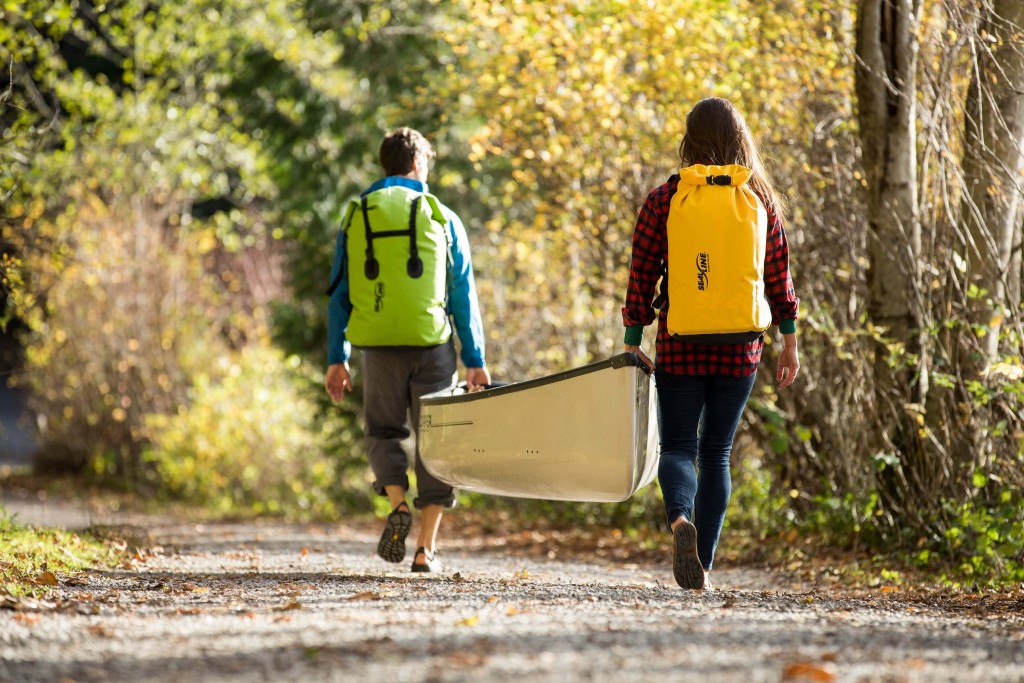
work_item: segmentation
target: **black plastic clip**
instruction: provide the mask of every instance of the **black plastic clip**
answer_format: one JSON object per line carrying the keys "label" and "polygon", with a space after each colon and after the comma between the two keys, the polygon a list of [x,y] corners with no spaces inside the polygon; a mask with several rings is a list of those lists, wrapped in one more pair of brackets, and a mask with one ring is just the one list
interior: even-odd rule
{"label": "black plastic clip", "polygon": [[706,179],[707,185],[726,186],[731,185],[731,175],[707,175]]}

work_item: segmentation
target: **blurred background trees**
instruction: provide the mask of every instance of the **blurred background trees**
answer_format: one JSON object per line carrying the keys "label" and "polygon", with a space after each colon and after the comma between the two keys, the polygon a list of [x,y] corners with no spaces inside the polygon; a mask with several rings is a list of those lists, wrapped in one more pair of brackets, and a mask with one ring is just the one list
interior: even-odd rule
{"label": "blurred background trees", "polygon": [[[686,112],[701,96],[720,95],[736,101],[762,144],[775,182],[789,200],[788,230],[798,291],[804,371],[797,391],[776,393],[771,345],[737,445],[735,521],[762,533],[798,525],[829,533],[835,541],[911,550],[924,563],[936,552],[975,572],[1024,575],[1021,281],[1024,49],[1020,3],[1010,0],[964,3],[936,0],[583,2],[394,0],[387,2],[197,0],[169,3],[28,0],[2,3],[0,184],[5,315],[16,319],[27,355],[16,380],[31,386],[43,442],[39,464],[76,468],[108,481],[154,490],[217,507],[328,516],[368,506],[356,405],[329,406],[320,390],[325,352],[324,296],[340,205],[377,176],[376,147],[385,129],[403,124],[423,129],[439,151],[430,186],[465,219],[470,232],[495,379],[522,380],[611,355],[621,348],[620,316],[633,222],[646,193],[674,171]],[[636,524],[661,518],[654,490],[624,505],[544,508],[549,513]]]}

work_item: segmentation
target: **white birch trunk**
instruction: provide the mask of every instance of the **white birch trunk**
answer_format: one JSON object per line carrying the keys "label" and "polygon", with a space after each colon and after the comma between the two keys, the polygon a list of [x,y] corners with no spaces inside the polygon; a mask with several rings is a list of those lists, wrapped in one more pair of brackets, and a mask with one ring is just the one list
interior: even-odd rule
{"label": "white birch trunk", "polygon": [[970,318],[976,332],[978,358],[968,365],[974,375],[997,357],[998,339],[1006,309],[1016,309],[1020,302],[1010,295],[1019,296],[1019,268],[1012,272],[1014,250],[1021,244],[1021,199],[1024,188],[1024,40],[1024,2],[1020,0],[984,0],[976,50],[975,73],[967,96],[963,169],[966,184],[962,212],[968,240],[965,257],[968,267],[968,282],[984,293],[971,301]]}

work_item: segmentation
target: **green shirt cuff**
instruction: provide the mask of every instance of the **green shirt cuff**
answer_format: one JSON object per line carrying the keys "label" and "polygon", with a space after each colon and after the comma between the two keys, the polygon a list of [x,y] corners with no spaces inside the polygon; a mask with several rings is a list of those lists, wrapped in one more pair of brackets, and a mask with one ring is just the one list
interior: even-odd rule
{"label": "green shirt cuff", "polygon": [[791,334],[796,332],[796,323],[795,319],[787,319],[780,321],[778,326],[779,330],[782,334]]}
{"label": "green shirt cuff", "polygon": [[643,326],[639,324],[625,327],[624,344],[638,346],[641,344],[643,336]]}

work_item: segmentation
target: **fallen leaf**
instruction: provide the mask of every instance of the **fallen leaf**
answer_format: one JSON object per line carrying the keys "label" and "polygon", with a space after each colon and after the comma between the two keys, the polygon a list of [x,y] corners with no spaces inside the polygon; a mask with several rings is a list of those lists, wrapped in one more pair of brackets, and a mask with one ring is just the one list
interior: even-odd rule
{"label": "fallen leaf", "polygon": [[374,600],[381,600],[383,596],[380,594],[373,592],[368,591],[355,594],[346,598],[346,600],[351,601]]}
{"label": "fallen leaf", "polygon": [[474,615],[474,616],[464,619],[457,623],[458,626],[465,626],[470,627],[474,626],[478,623],[479,619],[478,615]]}
{"label": "fallen leaf", "polygon": [[507,609],[507,615],[510,616],[514,616],[518,613],[518,609],[510,605]]}
{"label": "fallen leaf", "polygon": [[297,600],[293,599],[282,605],[274,608],[279,611],[288,611],[300,609],[302,608],[301,603]]}
{"label": "fallen leaf", "polygon": [[476,653],[472,653],[461,651],[448,654],[448,660],[449,664],[455,667],[468,668],[474,668],[482,666],[486,660],[486,656]]}
{"label": "fallen leaf", "polygon": [[58,579],[54,573],[45,570],[40,576],[36,578],[34,582],[38,585],[55,586],[59,585]]}
{"label": "fallen leaf", "polygon": [[304,558],[308,555],[309,551],[308,547],[303,547],[301,550],[301,557]]}
{"label": "fallen leaf", "polygon": [[210,587],[197,587],[193,589],[194,594],[195,593],[208,593],[210,589],[208,588]]}
{"label": "fallen leaf", "polygon": [[37,614],[30,614],[22,612],[18,612],[14,617],[15,620],[27,626],[31,626],[37,624],[41,617]]}
{"label": "fallen leaf", "polygon": [[823,683],[829,683],[836,680],[835,666],[830,663],[819,664],[808,662],[797,662],[787,665],[782,672],[782,680],[786,681],[791,680],[805,680]]}

